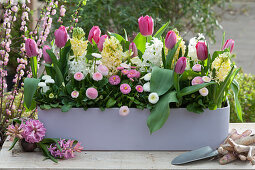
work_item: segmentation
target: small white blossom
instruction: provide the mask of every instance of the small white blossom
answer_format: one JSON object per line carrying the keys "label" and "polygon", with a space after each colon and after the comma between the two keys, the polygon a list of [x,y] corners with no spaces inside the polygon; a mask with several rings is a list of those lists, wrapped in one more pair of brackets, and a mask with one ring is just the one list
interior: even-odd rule
{"label": "small white blossom", "polygon": [[42,78],[42,80],[52,79],[51,76],[47,75],[44,75]]}
{"label": "small white blossom", "polygon": [[146,81],[150,81],[151,79],[151,73],[148,73],[142,78]]}
{"label": "small white blossom", "polygon": [[158,102],[159,98],[158,94],[156,93],[151,93],[148,98],[149,102],[153,104],[156,104]]}
{"label": "small white blossom", "polygon": [[54,84],[55,83],[54,79],[46,79],[45,82],[47,84]]}
{"label": "small white blossom", "polygon": [[131,66],[125,63],[121,63],[120,66],[125,68],[127,69],[131,68],[129,67]]}
{"label": "small white blossom", "polygon": [[210,82],[211,80],[211,78],[207,76],[203,76],[202,79],[204,82]]}
{"label": "small white blossom", "polygon": [[205,87],[201,89],[200,88],[199,93],[203,96],[207,96],[209,92],[207,88]]}
{"label": "small white blossom", "polygon": [[150,82],[148,82],[144,84],[143,87],[144,91],[146,92],[150,92]]}
{"label": "small white blossom", "polygon": [[92,53],[92,56],[96,58],[102,58],[102,55],[98,53]]}
{"label": "small white blossom", "polygon": [[37,84],[39,85],[37,86],[42,87],[46,87],[47,86],[45,82],[41,82]]}

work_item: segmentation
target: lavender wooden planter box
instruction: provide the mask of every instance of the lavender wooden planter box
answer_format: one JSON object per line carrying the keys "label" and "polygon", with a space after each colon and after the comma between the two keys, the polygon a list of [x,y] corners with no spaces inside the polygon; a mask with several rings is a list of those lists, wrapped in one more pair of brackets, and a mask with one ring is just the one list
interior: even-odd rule
{"label": "lavender wooden planter box", "polygon": [[208,145],[214,148],[218,147],[224,140],[228,134],[230,107],[226,107],[212,111],[207,109],[203,114],[197,114],[190,112],[183,108],[177,109],[172,109],[169,117],[165,125],[159,130],[151,135],[150,134],[146,122],[147,118],[150,113],[149,110],[130,109],[130,114],[125,117],[119,116],[119,108],[106,109],[104,112],[97,108],[91,108],[86,111],[79,108],[74,108],[67,112],[63,112],[59,109],[43,110],[38,111],[39,120],[43,122],[47,130],[46,137],[53,137],[77,139],[81,142],[85,150],[193,150]]}

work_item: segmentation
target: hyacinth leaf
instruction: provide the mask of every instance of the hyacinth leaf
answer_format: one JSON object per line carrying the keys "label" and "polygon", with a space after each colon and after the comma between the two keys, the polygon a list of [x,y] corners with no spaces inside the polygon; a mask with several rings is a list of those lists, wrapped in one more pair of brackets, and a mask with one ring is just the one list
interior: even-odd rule
{"label": "hyacinth leaf", "polygon": [[37,89],[38,85],[38,84],[40,81],[39,79],[31,78],[25,78],[24,83],[24,103],[27,109],[29,110],[33,110],[35,107],[35,105],[31,104],[34,102],[33,97]]}
{"label": "hyacinth leaf", "polygon": [[119,42],[125,41],[125,39],[120,35],[116,33],[113,33],[109,32],[107,33],[111,36],[115,36],[114,37],[119,40]]}
{"label": "hyacinth leaf", "polygon": [[37,78],[37,68],[38,70],[37,63],[38,65],[37,61],[37,57],[31,57],[30,60],[30,62],[32,73],[33,78]]}
{"label": "hyacinth leaf", "polygon": [[220,103],[222,102],[218,99],[221,99],[223,94],[226,89],[224,88],[226,88],[228,83],[229,83],[229,79],[230,80],[234,70],[234,67],[232,67],[231,70],[228,75],[225,79],[223,83],[221,84],[220,85],[218,89],[217,88],[216,96],[217,96],[214,101],[214,102],[219,104]]}
{"label": "hyacinth leaf", "polygon": [[41,149],[45,157],[51,159],[53,162],[58,163],[57,159],[56,159],[52,156],[48,150],[47,145],[44,144],[40,142],[39,141],[38,145]]}
{"label": "hyacinth leaf", "polygon": [[160,38],[161,36],[165,31],[168,27],[170,23],[171,22],[168,22],[162,26],[155,34],[154,37],[156,38]]}
{"label": "hyacinth leaf", "polygon": [[59,61],[59,66],[60,70],[63,74],[64,75],[67,73],[68,69],[67,70],[68,63],[69,53],[71,49],[71,45],[70,40],[68,41],[67,42],[64,48],[62,50],[61,48],[61,53]]}
{"label": "hyacinth leaf", "polygon": [[57,59],[55,55],[52,51],[53,50],[46,50],[46,51],[49,55],[52,61],[54,70],[55,70],[56,74],[56,81],[55,81],[58,86],[62,85],[62,84],[64,81],[63,75],[60,69],[59,68],[59,64]]}
{"label": "hyacinth leaf", "polygon": [[165,51],[163,47],[162,50],[162,57],[163,67],[166,68],[166,62]]}
{"label": "hyacinth leaf", "polygon": [[9,151],[13,149],[16,144],[19,140],[19,138],[15,137],[10,148],[9,147]]}
{"label": "hyacinth leaf", "polygon": [[171,69],[173,59],[176,52],[182,40],[179,40],[176,44],[173,49],[169,50],[167,55],[166,58],[166,69]]}
{"label": "hyacinth leaf", "polygon": [[41,143],[46,144],[52,144],[52,143],[56,144],[57,148],[61,151],[62,151],[62,149],[59,144],[59,142],[58,144],[59,138],[44,138],[41,142]]}
{"label": "hyacinth leaf", "polygon": [[128,41],[128,36],[126,30],[124,29],[125,36],[125,40]]}
{"label": "hyacinth leaf", "polygon": [[176,97],[176,92],[174,91],[167,93],[161,97],[160,98],[160,99],[153,109],[152,109],[150,114],[147,120],[147,125],[149,129],[151,134],[156,131],[158,130],[164,125],[168,118],[170,113],[170,110],[169,103],[175,102],[179,102],[178,101]]}
{"label": "hyacinth leaf", "polygon": [[143,54],[145,52],[146,42],[146,37],[144,36],[140,33],[138,33],[133,42],[136,44],[137,49],[141,51]]}
{"label": "hyacinth leaf", "polygon": [[232,80],[234,81],[231,83],[231,88],[233,92],[234,95],[232,96],[234,96],[235,106],[236,113],[239,120],[243,122],[242,116],[243,114],[242,109],[240,103],[238,99],[239,85],[237,81],[236,80]]}
{"label": "hyacinth leaf", "polygon": [[223,48],[223,47],[225,43],[225,32],[223,32],[222,39],[221,47]]}
{"label": "hyacinth leaf", "polygon": [[202,88],[206,87],[213,84],[216,84],[216,82],[208,82],[210,83],[205,83],[192,86],[189,86],[182,89],[178,95],[180,97],[182,97],[193,93],[198,91]]}
{"label": "hyacinth leaf", "polygon": [[171,70],[161,68],[157,67],[153,67],[151,78],[150,86],[151,92],[155,92],[160,96],[166,93],[173,85],[173,71]]}

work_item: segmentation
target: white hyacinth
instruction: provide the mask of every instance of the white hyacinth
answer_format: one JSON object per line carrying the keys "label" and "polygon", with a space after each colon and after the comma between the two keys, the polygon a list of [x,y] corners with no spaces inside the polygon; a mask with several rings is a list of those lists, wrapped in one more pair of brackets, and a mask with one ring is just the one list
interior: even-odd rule
{"label": "white hyacinth", "polygon": [[158,94],[156,93],[150,93],[149,97],[148,98],[149,102],[153,104],[156,104],[158,102],[159,98]]}
{"label": "white hyacinth", "polygon": [[153,37],[151,41],[151,43],[146,43],[146,48],[144,53],[142,57],[143,59],[143,63],[145,66],[149,66],[151,70],[152,68],[152,66],[159,66],[159,68],[162,64],[162,51],[163,45],[162,41],[158,39]]}

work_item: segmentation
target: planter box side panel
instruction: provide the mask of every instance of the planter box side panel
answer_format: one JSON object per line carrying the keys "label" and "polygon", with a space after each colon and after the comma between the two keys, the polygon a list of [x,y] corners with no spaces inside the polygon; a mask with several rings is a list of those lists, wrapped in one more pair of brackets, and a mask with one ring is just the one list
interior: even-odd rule
{"label": "planter box side panel", "polygon": [[107,109],[103,112],[96,108],[91,108],[86,111],[75,107],[68,112],[63,112],[59,109],[43,110],[39,110],[38,114],[39,118],[44,124],[47,130],[46,137],[53,137],[77,139],[83,144],[85,150],[191,150],[199,148],[203,146],[210,146],[214,148],[218,147],[224,140],[228,134],[229,122],[229,107],[226,108],[213,111],[207,110],[202,114],[197,114],[189,112],[185,109],[172,109],[169,118],[164,126],[159,130],[151,135],[150,134],[146,123],[148,115],[150,114],[149,110],[130,109],[130,114],[126,118],[118,115],[119,109],[115,108],[111,109]]}

